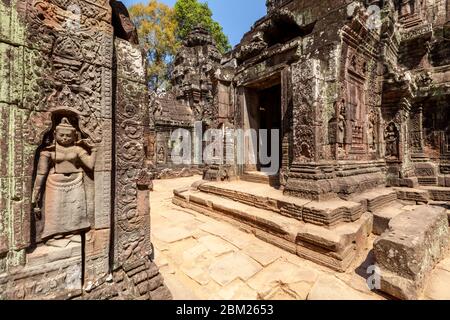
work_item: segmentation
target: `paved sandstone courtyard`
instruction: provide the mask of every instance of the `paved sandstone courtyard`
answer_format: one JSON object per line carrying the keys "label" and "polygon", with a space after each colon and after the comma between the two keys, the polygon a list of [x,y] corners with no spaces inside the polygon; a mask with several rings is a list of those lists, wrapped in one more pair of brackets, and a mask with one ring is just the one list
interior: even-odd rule
{"label": "paved sandstone courtyard", "polygon": [[[151,195],[152,227],[155,261],[165,279],[166,284],[176,300],[186,299],[201,300],[285,299],[308,300],[336,299],[365,300],[383,300],[388,298],[370,291],[367,285],[367,269],[372,263],[370,254],[361,255],[347,273],[339,273],[289,253],[257,238],[253,235],[242,230],[237,226],[172,204],[173,190],[189,186],[202,178],[194,177],[155,181],[154,190]],[[450,283],[450,259],[446,258],[434,271],[425,294],[425,299],[450,299],[450,290],[446,284]],[[366,253],[372,249],[367,247]]]}

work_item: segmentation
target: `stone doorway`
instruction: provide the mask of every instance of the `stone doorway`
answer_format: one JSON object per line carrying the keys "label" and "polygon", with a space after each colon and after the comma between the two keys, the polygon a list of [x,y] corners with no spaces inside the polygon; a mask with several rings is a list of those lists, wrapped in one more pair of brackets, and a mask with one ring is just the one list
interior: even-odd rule
{"label": "stone doorway", "polygon": [[[243,171],[242,180],[265,183],[275,186],[279,186],[279,172],[281,168],[282,156],[282,110],[281,106],[282,100],[282,88],[279,76],[270,79],[270,81],[264,81],[253,85],[245,89],[246,110],[245,111],[245,128],[253,130],[255,136],[246,136],[247,161]],[[267,130],[267,136],[261,136],[261,130]],[[266,162],[260,155],[262,154],[268,158]],[[273,131],[278,129],[278,134]]]}
{"label": "stone doorway", "polygon": [[[279,133],[281,132],[281,85],[277,85],[272,87],[258,91],[259,101],[259,114],[260,112],[259,127],[260,130],[267,130],[268,134],[266,139],[262,139],[260,135],[258,138],[258,151],[260,152],[266,150],[269,157],[273,158],[274,153],[278,152],[278,159],[281,159],[282,150],[281,149],[281,139],[280,141],[281,134],[278,135],[278,140],[276,144],[271,143],[272,140],[277,138],[271,130],[278,130]],[[259,160],[258,165],[258,171],[264,172],[265,169],[269,169],[272,163],[262,163]],[[278,163],[278,172],[280,168]]]}

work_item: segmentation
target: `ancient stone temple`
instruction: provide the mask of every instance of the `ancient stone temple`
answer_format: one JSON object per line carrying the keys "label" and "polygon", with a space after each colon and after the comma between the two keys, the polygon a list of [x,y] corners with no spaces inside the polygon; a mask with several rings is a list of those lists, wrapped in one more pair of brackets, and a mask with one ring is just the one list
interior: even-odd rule
{"label": "ancient stone temple", "polygon": [[[174,203],[237,224],[262,239],[297,255],[342,272],[351,269],[361,256],[367,257],[371,234],[382,235],[375,243],[375,257],[383,272],[381,290],[401,299],[417,299],[435,265],[446,255],[449,244],[447,210],[450,200],[449,149],[450,61],[447,56],[450,49],[450,2],[439,0],[415,1],[369,1],[327,0],[321,1],[267,0],[267,16],[257,21],[235,49],[223,57],[215,75],[217,87],[213,101],[217,101],[215,128],[252,129],[256,131],[277,129],[280,134],[264,138],[248,135],[243,140],[245,159],[244,163],[217,163],[206,168],[205,180],[192,188],[175,190]],[[268,151],[273,154],[280,154],[279,161],[273,163],[261,161],[260,152]],[[276,164],[276,172],[267,173],[266,166]],[[196,98],[183,91],[186,100]],[[399,254],[393,260],[392,251]],[[270,139],[277,141],[269,147]],[[248,159],[260,159],[255,163]]]}
{"label": "ancient stone temple", "polygon": [[152,260],[152,246],[150,242],[149,189],[151,182],[145,163],[149,156],[147,143],[149,135],[148,99],[142,54],[137,44],[136,31],[123,4],[116,1],[13,0],[0,2],[0,76],[0,267],[0,299],[169,299],[170,295],[156,266]]}
{"label": "ancient stone temple", "polygon": [[202,129],[216,127],[217,114],[219,102],[216,93],[220,88],[216,74],[222,57],[208,31],[201,27],[193,29],[183,42],[174,60],[174,69],[171,76],[172,87],[169,91],[157,92],[152,93],[150,103],[152,142],[153,161],[155,166],[157,178],[165,178],[187,176],[201,172],[199,169],[203,164],[201,160],[188,164],[174,164],[172,160],[172,153],[178,141],[173,141],[172,136],[175,130],[184,129],[194,132],[194,126],[197,121]]}

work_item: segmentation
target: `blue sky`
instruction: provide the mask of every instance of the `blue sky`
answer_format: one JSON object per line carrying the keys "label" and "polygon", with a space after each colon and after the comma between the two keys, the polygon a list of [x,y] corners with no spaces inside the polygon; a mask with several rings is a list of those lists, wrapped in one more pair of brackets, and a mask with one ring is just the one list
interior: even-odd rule
{"label": "blue sky", "polygon": [[[266,0],[207,0],[208,4],[212,11],[214,19],[219,22],[222,26],[226,35],[229,37],[230,42],[233,46],[239,43],[243,35],[248,31],[249,31],[254,22],[265,15],[266,11],[266,7],[265,6]],[[121,0],[125,5],[130,6],[138,2],[146,3],[148,0]],[[160,0],[160,1],[169,5],[173,6],[176,0]]]}

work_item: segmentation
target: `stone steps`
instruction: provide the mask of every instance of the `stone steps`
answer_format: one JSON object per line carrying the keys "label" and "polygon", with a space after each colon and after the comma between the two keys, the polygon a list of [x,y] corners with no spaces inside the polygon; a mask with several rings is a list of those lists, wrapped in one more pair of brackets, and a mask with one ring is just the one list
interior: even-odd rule
{"label": "stone steps", "polygon": [[373,229],[372,233],[379,236],[383,234],[389,227],[389,222],[394,218],[400,214],[406,212],[405,207],[402,203],[396,201],[395,203],[383,208],[377,210],[372,213],[374,218]]}
{"label": "stone steps", "polygon": [[388,228],[391,220],[403,213],[415,210],[421,203],[432,203],[432,199],[438,200],[447,198],[449,188],[423,187],[417,189],[407,188],[377,188],[352,197],[348,201],[337,198],[319,202],[286,195],[282,191],[265,184],[244,181],[226,182],[203,182],[196,183],[194,189],[176,190],[173,202],[177,205],[191,209],[237,225],[264,240],[299,256],[339,271],[347,270],[359,251],[364,250],[368,235],[372,232],[377,235],[382,235]]}
{"label": "stone steps", "polygon": [[263,240],[301,257],[344,273],[355,259],[358,253],[366,248],[368,237],[372,229],[372,216],[368,213],[363,214],[357,221],[340,225],[331,229],[303,222],[291,217],[284,216],[271,210],[267,210],[217,195],[199,190],[176,190],[174,194],[173,203],[182,207],[192,209],[203,214],[238,225],[242,229],[252,233]]}
{"label": "stone steps", "polygon": [[222,183],[210,182],[199,184],[198,189],[202,192],[219,196],[258,208],[272,211],[281,215],[296,219],[300,221],[330,228],[338,225],[342,223],[357,221],[365,211],[362,205],[356,202],[342,200],[338,198],[324,201],[314,201],[291,196],[284,195],[282,191],[273,188],[269,186],[250,182],[238,181],[239,182]]}
{"label": "stone steps", "polygon": [[422,186],[417,188],[408,188],[404,187],[402,188],[396,187],[392,188],[397,192],[397,198],[403,200],[409,201],[413,201],[426,204],[430,201],[435,201],[450,202],[450,187],[426,186]]}
{"label": "stone steps", "polygon": [[397,190],[389,188],[378,188],[352,197],[351,200],[362,204],[365,210],[373,214],[373,228],[372,232],[376,235],[381,235],[388,229],[389,223],[393,218],[406,211],[402,209],[404,206],[398,199],[398,194]]}
{"label": "stone steps", "polygon": [[431,186],[429,187],[420,187],[421,190],[428,192],[429,196],[429,199],[435,201],[439,201],[450,202],[450,187],[439,187]]}
{"label": "stone steps", "polygon": [[350,198],[351,201],[357,202],[362,204],[365,210],[365,211],[374,212],[390,205],[397,200],[397,194],[395,190],[388,188],[377,188],[361,194],[356,195]]}
{"label": "stone steps", "polygon": [[395,187],[397,188],[392,188],[396,191],[398,199],[406,201],[410,201],[418,203],[427,203],[430,199],[430,195],[428,191],[424,189],[408,188],[405,187],[401,188]]}

